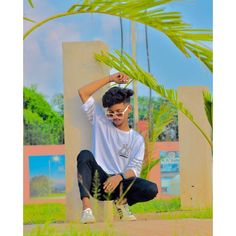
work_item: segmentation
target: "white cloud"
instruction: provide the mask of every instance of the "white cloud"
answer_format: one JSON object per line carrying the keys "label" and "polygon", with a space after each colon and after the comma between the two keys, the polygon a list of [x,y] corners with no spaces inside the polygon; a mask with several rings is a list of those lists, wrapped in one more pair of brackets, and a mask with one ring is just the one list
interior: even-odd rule
{"label": "white cloud", "polygon": [[[114,34],[118,34],[117,33],[120,28],[119,18],[114,16],[107,15],[103,14],[105,15],[101,15],[100,18],[101,22],[100,23],[102,33],[104,38],[111,39],[114,37]],[[120,37],[119,35],[118,37]]]}
{"label": "white cloud", "polygon": [[46,41],[47,45],[51,52],[52,54],[53,52],[58,54],[58,56],[62,56],[62,42],[67,41],[80,41],[80,38],[79,27],[78,23],[62,23],[54,22],[47,27],[47,31],[48,33],[46,37]]}
{"label": "white cloud", "polygon": [[38,90],[50,97],[56,93],[61,92],[63,88],[62,59],[62,42],[67,41],[80,41],[80,35],[78,31],[78,24],[70,23],[62,23],[54,21],[49,23],[45,25],[40,29],[36,29],[24,42],[24,85],[28,86],[32,84],[38,84]]}

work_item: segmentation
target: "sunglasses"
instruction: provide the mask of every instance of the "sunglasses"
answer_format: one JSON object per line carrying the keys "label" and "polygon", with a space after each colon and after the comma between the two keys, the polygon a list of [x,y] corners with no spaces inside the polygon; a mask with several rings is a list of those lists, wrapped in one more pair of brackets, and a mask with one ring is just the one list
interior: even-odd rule
{"label": "sunglasses", "polygon": [[126,110],[117,112],[116,111],[114,112],[106,111],[106,115],[108,119],[113,119],[115,115],[119,118],[122,118],[123,117],[125,113],[128,108],[129,104],[125,109]]}

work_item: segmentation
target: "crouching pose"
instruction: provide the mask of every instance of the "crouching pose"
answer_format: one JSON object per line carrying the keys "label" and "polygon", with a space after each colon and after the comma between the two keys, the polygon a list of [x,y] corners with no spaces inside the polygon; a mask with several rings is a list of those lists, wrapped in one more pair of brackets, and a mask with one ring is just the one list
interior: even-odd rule
{"label": "crouching pose", "polygon": [[[128,114],[132,109],[130,102],[130,98],[133,94],[133,90],[119,87],[112,87],[103,95],[102,100],[103,107],[106,108],[106,113],[100,105],[96,103],[92,95],[97,90],[110,82],[115,82],[119,84],[126,84],[128,81],[128,76],[122,73],[117,73],[92,82],[79,89],[79,94],[83,103],[81,107],[87,115],[92,127],[93,137],[92,144],[92,151],[88,150],[81,150],[77,158],[77,166],[78,182],[83,208],[81,219],[81,223],[89,223],[96,222],[91,208],[90,195],[97,199],[102,201],[113,200],[117,210],[122,220],[136,220],[136,218],[130,211],[128,207],[136,203],[148,201],[156,197],[158,191],[157,184],[139,177],[141,171],[145,147],[144,139],[139,133],[134,130],[129,128],[128,121]],[[94,192],[94,183],[97,183],[97,192]]]}

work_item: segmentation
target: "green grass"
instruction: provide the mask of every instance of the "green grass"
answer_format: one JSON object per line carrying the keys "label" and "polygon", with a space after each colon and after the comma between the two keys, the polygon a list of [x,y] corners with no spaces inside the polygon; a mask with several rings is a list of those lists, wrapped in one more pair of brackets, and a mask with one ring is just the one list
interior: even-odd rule
{"label": "green grass", "polygon": [[212,208],[207,208],[205,209],[198,209],[186,210],[171,212],[163,212],[160,214],[156,214],[155,219],[160,219],[164,220],[169,219],[167,220],[178,219],[194,218],[197,219],[212,219],[213,217],[213,212]]}
{"label": "green grass", "polygon": [[[179,198],[175,198],[171,199],[154,199],[150,201],[136,204],[130,207],[130,209],[134,214],[151,213],[157,213],[152,216],[158,219],[171,219],[192,218],[202,218],[200,219],[208,218],[212,218],[213,212],[212,214],[212,209],[188,209],[182,210],[180,200]],[[24,224],[38,224],[48,222],[66,222],[66,209],[65,204],[59,203],[49,203],[47,204],[34,204],[24,205]]]}
{"label": "green grass", "polygon": [[[41,226],[37,226],[28,232],[24,232],[24,236],[119,236],[121,235],[113,230],[112,226],[107,226],[105,229],[101,230],[95,229],[91,229],[89,225],[73,224],[68,225],[68,226],[63,229],[61,229],[58,227],[48,224],[50,223],[45,223],[45,224]],[[123,234],[122,234],[122,236],[128,236]]]}
{"label": "green grass", "polygon": [[66,209],[65,204],[59,203],[49,203],[45,204],[30,204],[24,205],[24,213],[23,217],[24,221],[24,224],[36,224],[48,222],[64,222],[66,219]]}
{"label": "green grass", "polygon": [[179,210],[181,207],[181,203],[180,198],[173,198],[171,199],[154,199],[147,202],[139,203],[136,204],[130,207],[130,210],[134,213],[147,213],[162,212],[166,212]]}
{"label": "green grass", "polygon": [[51,193],[51,194],[44,196],[36,196],[30,198],[32,199],[41,199],[56,198],[65,197],[65,193]]}

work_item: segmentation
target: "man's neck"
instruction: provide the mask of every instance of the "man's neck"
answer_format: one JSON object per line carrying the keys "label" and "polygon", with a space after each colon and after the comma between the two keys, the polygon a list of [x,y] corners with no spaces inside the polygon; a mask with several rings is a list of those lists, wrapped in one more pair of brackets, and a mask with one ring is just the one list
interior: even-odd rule
{"label": "man's neck", "polygon": [[113,123],[114,126],[119,129],[125,131],[130,131],[130,129],[128,123],[119,125],[120,126],[117,126]]}

